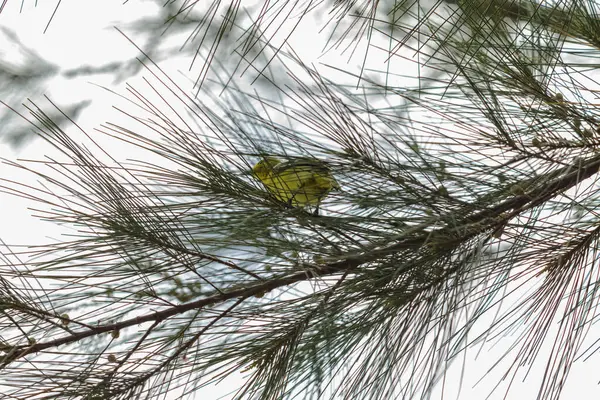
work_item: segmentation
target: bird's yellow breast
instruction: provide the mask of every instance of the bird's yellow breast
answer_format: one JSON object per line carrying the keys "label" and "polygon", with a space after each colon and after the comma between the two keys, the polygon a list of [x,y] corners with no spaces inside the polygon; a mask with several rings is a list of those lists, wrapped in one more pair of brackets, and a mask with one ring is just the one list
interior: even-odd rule
{"label": "bird's yellow breast", "polygon": [[294,206],[302,207],[308,205],[315,205],[325,198],[331,190],[339,189],[339,185],[325,164],[317,160],[301,159],[284,162],[278,159],[271,157],[267,157],[252,168],[254,173],[274,196],[280,200],[289,203]]}

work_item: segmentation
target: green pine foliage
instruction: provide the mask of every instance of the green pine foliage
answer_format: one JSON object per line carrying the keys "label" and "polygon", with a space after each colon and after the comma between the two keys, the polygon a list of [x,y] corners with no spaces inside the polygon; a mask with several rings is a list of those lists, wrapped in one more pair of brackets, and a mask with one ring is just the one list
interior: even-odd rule
{"label": "green pine foliage", "polygon": [[[600,162],[600,114],[594,100],[599,88],[594,78],[600,46],[598,8],[593,2],[575,1],[559,5],[469,0],[432,4],[377,2],[295,3],[282,0],[253,11],[253,25],[241,28],[239,2],[212,14],[214,35],[196,42],[206,62],[193,91],[181,86],[148,57],[140,58],[146,78],[142,84],[129,86],[119,123],[106,123],[91,133],[57,126],[42,107],[28,102],[32,129],[56,151],[45,160],[7,162],[36,176],[36,186],[3,178],[0,188],[34,204],[34,217],[66,227],[65,236],[34,247],[5,246],[0,267],[0,363],[6,398],[112,399],[190,397],[198,390],[241,372],[245,380],[229,396],[236,399],[417,399],[430,397],[452,364],[460,364],[464,353],[499,337],[511,347],[494,367],[514,378],[523,366],[545,368],[544,380],[533,380],[542,399],[558,399],[573,361],[587,349],[586,332],[597,317],[597,263],[600,229],[595,213],[600,200],[597,179]],[[266,154],[281,158],[308,157],[325,161],[342,188],[325,198],[318,213],[277,200],[249,171]],[[306,65],[290,47],[273,43],[276,33],[327,8],[331,13],[326,51],[364,52],[364,69],[342,71],[330,65]],[[239,37],[237,72],[231,72],[213,48],[229,35]],[[416,68],[406,73],[388,66],[400,59]],[[258,81],[250,88],[238,72],[243,68]],[[375,45],[375,38],[390,43],[387,49]],[[174,17],[184,19],[188,1]],[[383,52],[387,61],[368,61]],[[510,382],[495,391],[510,391]],[[539,352],[551,343],[549,355]]]}

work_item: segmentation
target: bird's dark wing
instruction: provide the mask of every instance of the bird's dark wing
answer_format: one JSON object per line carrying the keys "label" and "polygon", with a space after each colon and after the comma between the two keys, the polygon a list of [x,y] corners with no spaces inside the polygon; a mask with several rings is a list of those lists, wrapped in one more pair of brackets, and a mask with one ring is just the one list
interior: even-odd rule
{"label": "bird's dark wing", "polygon": [[301,158],[297,159],[294,159],[282,162],[276,165],[272,169],[272,173],[276,175],[284,172],[291,169],[295,169],[299,171],[312,171],[325,174],[330,174],[330,170],[328,166],[323,162],[319,160],[313,159],[308,159]]}

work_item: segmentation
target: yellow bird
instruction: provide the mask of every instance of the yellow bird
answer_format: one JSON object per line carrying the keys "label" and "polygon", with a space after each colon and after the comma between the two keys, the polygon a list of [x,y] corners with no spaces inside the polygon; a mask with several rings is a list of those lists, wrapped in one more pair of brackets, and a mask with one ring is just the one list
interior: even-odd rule
{"label": "yellow bird", "polygon": [[318,205],[331,191],[340,190],[340,186],[325,163],[315,159],[301,158],[284,161],[272,156],[266,156],[253,167],[253,173],[277,199],[296,207],[304,207],[308,205]]}

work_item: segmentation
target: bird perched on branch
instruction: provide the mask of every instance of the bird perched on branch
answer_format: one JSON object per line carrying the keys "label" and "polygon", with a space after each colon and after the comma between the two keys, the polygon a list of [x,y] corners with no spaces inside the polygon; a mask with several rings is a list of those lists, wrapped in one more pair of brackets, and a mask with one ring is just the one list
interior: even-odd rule
{"label": "bird perched on branch", "polygon": [[276,157],[266,156],[253,167],[253,173],[277,199],[296,207],[304,207],[310,205],[316,206],[315,214],[317,213],[319,204],[331,191],[340,190],[340,186],[332,174],[327,164],[320,160],[307,158],[299,158],[283,161]]}

